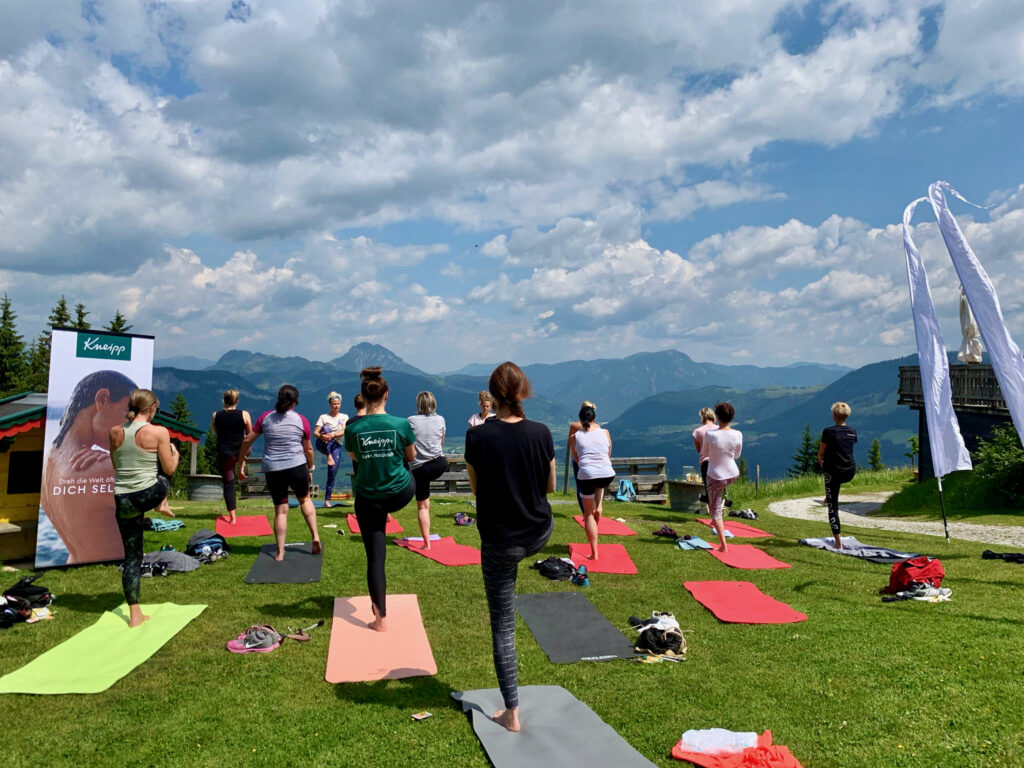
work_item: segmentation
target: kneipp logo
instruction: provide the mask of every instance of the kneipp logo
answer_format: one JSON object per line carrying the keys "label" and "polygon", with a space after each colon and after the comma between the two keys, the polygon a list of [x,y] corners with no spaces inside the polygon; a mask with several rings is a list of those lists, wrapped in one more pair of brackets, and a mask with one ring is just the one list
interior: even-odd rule
{"label": "kneipp logo", "polygon": [[76,357],[83,358],[92,358],[112,360],[120,360],[131,361],[132,338],[127,336],[119,336],[82,333],[78,333],[77,340]]}

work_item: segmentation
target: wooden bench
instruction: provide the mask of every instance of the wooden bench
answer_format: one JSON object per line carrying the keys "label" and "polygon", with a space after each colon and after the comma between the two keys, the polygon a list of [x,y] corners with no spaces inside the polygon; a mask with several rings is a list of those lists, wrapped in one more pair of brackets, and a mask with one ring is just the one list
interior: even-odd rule
{"label": "wooden bench", "polygon": [[237,486],[239,491],[239,495],[244,498],[255,497],[267,497],[269,494],[266,487],[265,480],[262,470],[262,456],[250,456],[246,459],[247,465],[247,476],[245,480],[237,480]]}
{"label": "wooden bench", "polygon": [[665,457],[611,457],[611,463],[616,475],[609,487],[607,493],[610,498],[614,499],[619,479],[631,481],[637,494],[637,502],[667,504],[669,499],[666,487],[666,471],[667,461]]}

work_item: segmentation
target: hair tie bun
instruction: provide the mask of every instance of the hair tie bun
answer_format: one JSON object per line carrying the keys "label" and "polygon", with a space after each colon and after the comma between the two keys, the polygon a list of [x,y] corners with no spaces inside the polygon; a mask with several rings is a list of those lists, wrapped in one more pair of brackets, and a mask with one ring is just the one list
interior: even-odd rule
{"label": "hair tie bun", "polygon": [[382,371],[381,367],[376,366],[364,368],[360,373],[361,380],[368,381],[378,380],[382,378]]}

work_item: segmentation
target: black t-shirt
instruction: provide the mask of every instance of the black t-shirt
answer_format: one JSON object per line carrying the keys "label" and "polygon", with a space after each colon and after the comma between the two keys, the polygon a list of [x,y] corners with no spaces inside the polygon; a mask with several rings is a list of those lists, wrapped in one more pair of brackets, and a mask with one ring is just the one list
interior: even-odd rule
{"label": "black t-shirt", "polygon": [[552,437],[547,425],[525,419],[511,424],[494,418],[470,429],[466,433],[465,460],[472,466],[477,478],[477,522],[482,541],[492,546],[503,547],[529,544],[544,534],[552,525],[552,511],[546,496],[551,462],[555,455]]}
{"label": "black t-shirt", "polygon": [[852,448],[857,441],[857,432],[847,425],[826,427],[822,432],[821,441],[826,446],[823,461],[823,468],[830,472],[843,472],[857,469]]}
{"label": "black t-shirt", "polygon": [[244,417],[242,411],[235,409],[230,410],[222,409],[214,414],[214,427],[217,437],[217,446],[218,454],[222,456],[237,456],[240,451],[240,447],[245,435]]}

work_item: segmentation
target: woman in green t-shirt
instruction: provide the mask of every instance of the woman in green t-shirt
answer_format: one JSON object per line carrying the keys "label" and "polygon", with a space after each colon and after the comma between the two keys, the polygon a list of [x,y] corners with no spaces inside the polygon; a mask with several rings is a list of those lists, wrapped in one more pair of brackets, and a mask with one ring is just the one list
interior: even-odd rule
{"label": "woman in green t-shirt", "polygon": [[388,394],[388,386],[379,367],[368,367],[361,371],[361,393],[366,400],[366,415],[347,428],[344,437],[345,449],[358,464],[353,483],[355,494],[355,511],[367,557],[367,581],[375,619],[369,626],[378,631],[386,630],[385,528],[388,515],[405,507],[415,495],[415,482],[405,463],[416,459],[415,436],[408,420],[387,414],[385,410]]}

